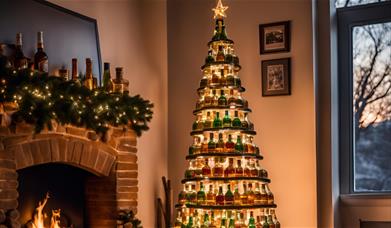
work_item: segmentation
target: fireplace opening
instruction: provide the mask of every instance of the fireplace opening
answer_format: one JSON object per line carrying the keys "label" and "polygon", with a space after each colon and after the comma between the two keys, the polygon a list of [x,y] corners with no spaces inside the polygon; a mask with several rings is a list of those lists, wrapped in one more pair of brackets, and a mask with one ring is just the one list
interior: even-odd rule
{"label": "fireplace opening", "polygon": [[[32,224],[37,216],[37,208],[40,204],[43,209],[44,228],[51,227],[54,218],[60,221],[60,227],[71,227],[75,228],[82,227],[87,227],[85,217],[85,189],[86,179],[90,176],[94,175],[82,169],[59,163],[51,163],[49,164],[39,165],[18,170],[18,178],[19,184],[18,188],[19,196],[19,204],[18,209],[20,213],[20,222],[27,227],[36,227]],[[48,193],[49,197],[46,199]]]}

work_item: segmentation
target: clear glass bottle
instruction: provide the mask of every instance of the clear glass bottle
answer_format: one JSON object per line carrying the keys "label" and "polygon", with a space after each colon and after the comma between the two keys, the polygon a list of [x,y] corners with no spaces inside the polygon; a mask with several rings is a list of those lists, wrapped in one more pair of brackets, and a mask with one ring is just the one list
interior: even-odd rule
{"label": "clear glass bottle", "polygon": [[206,196],[207,205],[215,205],[216,203],[216,195],[214,191],[213,185],[211,183],[209,186],[209,190]]}
{"label": "clear glass bottle", "polygon": [[203,129],[208,129],[212,128],[212,126],[211,113],[209,112],[207,112],[207,114],[206,118],[203,123]]}

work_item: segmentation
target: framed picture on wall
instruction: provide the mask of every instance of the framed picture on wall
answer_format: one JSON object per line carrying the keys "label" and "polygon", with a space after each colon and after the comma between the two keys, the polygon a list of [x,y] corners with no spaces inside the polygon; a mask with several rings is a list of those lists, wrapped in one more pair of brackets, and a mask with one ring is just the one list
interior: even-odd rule
{"label": "framed picture on wall", "polygon": [[291,74],[290,66],[291,58],[283,58],[281,59],[265,60],[261,62],[262,72],[262,96],[269,96],[290,95],[291,93],[291,78],[290,74]]}
{"label": "framed picture on wall", "polygon": [[260,44],[260,54],[264,54],[282,52],[290,52],[290,21],[283,21],[285,22],[280,22],[265,24],[259,24]]}

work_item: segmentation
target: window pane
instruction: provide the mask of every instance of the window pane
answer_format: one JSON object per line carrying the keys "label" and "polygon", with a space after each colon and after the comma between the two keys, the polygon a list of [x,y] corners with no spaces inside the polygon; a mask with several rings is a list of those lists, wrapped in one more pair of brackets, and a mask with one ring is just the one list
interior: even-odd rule
{"label": "window pane", "polygon": [[359,5],[369,4],[374,3],[386,1],[390,1],[388,0],[335,0],[335,4],[336,8],[347,7]]}
{"label": "window pane", "polygon": [[354,148],[354,190],[358,192],[381,191],[391,191],[391,22],[387,23],[375,24],[354,27],[353,31],[353,71],[354,83],[353,87],[354,133],[355,143]]}

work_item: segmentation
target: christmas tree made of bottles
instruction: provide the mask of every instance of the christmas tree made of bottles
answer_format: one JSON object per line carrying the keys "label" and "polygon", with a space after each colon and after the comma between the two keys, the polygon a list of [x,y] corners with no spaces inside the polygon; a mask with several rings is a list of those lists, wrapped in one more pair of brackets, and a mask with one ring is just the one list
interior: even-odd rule
{"label": "christmas tree made of bottles", "polygon": [[219,0],[217,6],[213,9],[216,25],[213,38],[208,44],[209,51],[202,69],[203,76],[198,90],[199,98],[194,113],[196,120],[193,125],[191,134],[194,142],[189,149],[189,155],[185,157],[189,162],[189,167],[185,172],[185,177],[182,181],[184,188],[180,193],[178,198],[179,202],[176,206],[178,213],[175,223],[175,227],[226,227],[230,228],[247,227],[280,227],[275,211],[274,197],[269,187],[268,172],[260,167],[260,162],[263,158],[258,147],[253,143],[253,138],[256,133],[253,124],[248,120],[248,115],[251,111],[248,107],[248,102],[240,96],[245,90],[241,85],[241,81],[238,75],[241,68],[239,64],[239,58],[235,55],[233,47],[234,42],[228,38],[225,29],[224,20],[227,7]]}

